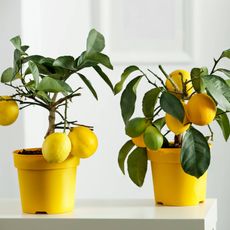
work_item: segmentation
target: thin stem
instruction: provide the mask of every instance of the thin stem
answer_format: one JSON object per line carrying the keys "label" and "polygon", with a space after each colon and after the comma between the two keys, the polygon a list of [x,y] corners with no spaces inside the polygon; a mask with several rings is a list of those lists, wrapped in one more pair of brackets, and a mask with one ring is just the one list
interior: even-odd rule
{"label": "thin stem", "polygon": [[163,136],[165,136],[172,131],[168,130]]}
{"label": "thin stem", "polygon": [[173,80],[165,71],[161,65],[159,65],[159,68],[166,78],[167,79],[168,79],[173,86],[176,92],[181,92],[178,87]]}
{"label": "thin stem", "polygon": [[154,75],[161,83],[164,88],[166,89],[166,85],[165,85],[163,80],[156,74],[149,69],[147,69],[150,73]]}
{"label": "thin stem", "polygon": [[211,76],[215,71],[215,69],[219,61],[221,60],[222,56],[220,56],[216,61],[214,58],[214,65],[210,73]]}
{"label": "thin stem", "polygon": [[182,143],[183,135],[181,134],[177,135],[175,135],[174,140],[174,146],[177,148],[181,147]]}
{"label": "thin stem", "polygon": [[64,128],[63,132],[65,133],[67,124],[67,111],[68,103],[66,99],[65,104],[64,117],[65,118],[64,121]]}
{"label": "thin stem", "polygon": [[208,127],[211,135],[210,138],[211,136],[211,141],[213,141],[214,134],[209,124]]}
{"label": "thin stem", "polygon": [[160,113],[162,109],[160,108],[155,112],[157,113],[154,113],[153,117],[155,117]]}

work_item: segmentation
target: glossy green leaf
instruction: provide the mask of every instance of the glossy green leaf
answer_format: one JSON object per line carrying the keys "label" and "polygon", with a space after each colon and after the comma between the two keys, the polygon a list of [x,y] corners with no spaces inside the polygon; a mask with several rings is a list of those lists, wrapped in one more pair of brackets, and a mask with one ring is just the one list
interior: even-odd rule
{"label": "glossy green leaf", "polygon": [[95,66],[93,67],[94,69],[104,81],[110,88],[113,92],[113,86],[109,78],[102,70],[99,66]]}
{"label": "glossy green leaf", "polygon": [[93,67],[99,64],[101,64],[110,69],[113,69],[113,67],[108,56],[104,54],[100,53],[91,53],[83,52],[77,61],[77,65],[75,65],[78,70],[88,67]]}
{"label": "glossy green leaf", "polygon": [[10,67],[5,70],[4,71],[2,74],[1,78],[1,82],[4,83],[11,82],[14,78],[15,74],[14,76],[14,69],[11,67]]}
{"label": "glossy green leaf", "polygon": [[205,89],[202,79],[202,77],[208,74],[208,70],[207,67],[203,67],[201,68],[193,68],[191,71],[191,76],[193,87],[194,88],[196,92],[201,93],[205,91]]}
{"label": "glossy green leaf", "polygon": [[105,41],[103,35],[94,29],[93,29],[89,32],[87,40],[87,51],[88,53],[95,52],[100,52],[104,49],[105,45]]}
{"label": "glossy green leaf", "polygon": [[131,179],[136,185],[140,187],[143,185],[147,169],[147,152],[145,148],[141,148],[137,147],[139,148],[134,149],[130,154],[127,161],[128,165],[128,170],[129,176]]}
{"label": "glossy green leaf", "polygon": [[210,162],[210,149],[206,139],[201,132],[192,127],[190,127],[190,128],[186,133],[183,140],[181,151],[181,164],[184,171],[190,175],[194,176],[198,178],[202,176],[205,173],[209,166]]}
{"label": "glossy green leaf", "polygon": [[44,57],[40,55],[32,55],[30,56],[24,57],[22,60],[23,63],[25,63],[29,61],[32,61],[37,64],[37,63],[41,63],[40,62]]}
{"label": "glossy green leaf", "polygon": [[161,91],[161,88],[154,88],[152,89],[145,93],[145,94],[142,101],[142,110],[144,114],[147,118],[152,118],[153,116],[154,109],[158,99],[158,97]]}
{"label": "glossy green leaf", "polygon": [[14,73],[16,76],[16,72],[17,74],[21,68],[22,65],[21,60],[21,52],[17,49],[15,49],[14,52],[14,63],[13,61],[14,67],[13,66],[14,70]]}
{"label": "glossy green leaf", "polygon": [[230,70],[221,68],[218,69],[214,72],[221,72],[226,75],[226,76],[230,78]]}
{"label": "glossy green leaf", "polygon": [[162,117],[158,119],[153,122],[153,125],[159,130],[161,130],[165,125],[166,124],[165,117]]}
{"label": "glossy green leaf", "polygon": [[125,161],[129,153],[134,146],[134,142],[133,144],[132,140],[130,140],[126,142],[121,148],[119,152],[118,159],[118,163],[121,170],[123,174],[125,174],[125,170],[124,167]]}
{"label": "glossy green leaf", "polygon": [[136,66],[132,66],[134,65],[127,67],[124,71],[121,76],[121,80],[115,85],[114,89],[114,93],[115,95],[119,93],[122,90],[123,86],[124,83],[128,76],[135,71],[139,70],[140,69]]}
{"label": "glossy green leaf", "polygon": [[70,56],[62,56],[58,57],[53,63],[53,66],[60,67],[66,69],[75,71],[73,70],[75,70],[74,65],[74,57]]}
{"label": "glossy green leaf", "polygon": [[24,52],[21,47],[21,40],[20,36],[15,36],[17,37],[12,37],[14,38],[10,39],[11,42],[17,50],[18,50],[22,53],[24,53]]}
{"label": "glossy green leaf", "polygon": [[226,113],[224,113],[224,111],[220,109],[217,109],[217,114],[215,119],[219,125],[222,131],[224,137],[226,141],[228,140],[230,133],[230,125],[228,117]]}
{"label": "glossy green leaf", "polygon": [[230,87],[230,80],[226,80],[225,82],[226,82],[229,87]]}
{"label": "glossy green leaf", "polygon": [[39,77],[40,77],[38,68],[34,62],[33,61],[29,61],[29,67],[30,69],[35,82],[35,86],[37,89],[39,82]]}
{"label": "glossy green leaf", "polygon": [[230,88],[226,82],[226,81],[221,78],[221,77],[214,75],[208,75],[203,77],[204,85],[205,83],[206,88],[211,95],[220,106],[226,110],[230,111]]}
{"label": "glossy green leaf", "polygon": [[51,99],[46,92],[42,91],[38,91],[36,94],[37,98],[38,97],[46,103],[49,103],[53,101]]}
{"label": "glossy green leaf", "polygon": [[230,60],[230,49],[223,51],[221,57],[224,58],[222,57],[229,58]]}
{"label": "glossy green leaf", "polygon": [[178,98],[172,94],[168,92],[164,92],[161,94],[160,101],[160,105],[163,110],[167,113],[178,119],[179,121],[183,122],[185,113],[184,108],[182,104]]}
{"label": "glossy green leaf", "polygon": [[98,98],[97,94],[90,81],[83,75],[79,73],[78,74],[81,79],[89,89],[93,95],[96,99],[97,101],[98,99]]}
{"label": "glossy green leaf", "polygon": [[72,92],[72,90],[70,86],[66,83],[63,81],[54,79],[47,76],[42,79],[42,80],[39,84],[37,88],[38,90],[46,92],[52,92],[56,93],[61,92]]}
{"label": "glossy green leaf", "polygon": [[139,83],[142,77],[143,76],[139,76],[130,81],[129,83],[126,87],[121,96],[120,104],[122,115],[123,120],[125,124],[126,124],[131,117],[134,112],[135,108],[136,96],[136,90]]}

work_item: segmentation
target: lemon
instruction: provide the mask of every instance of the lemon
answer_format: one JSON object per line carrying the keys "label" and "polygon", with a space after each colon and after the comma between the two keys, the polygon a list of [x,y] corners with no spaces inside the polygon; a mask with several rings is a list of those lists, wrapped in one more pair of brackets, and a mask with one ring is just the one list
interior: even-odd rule
{"label": "lemon", "polygon": [[64,133],[52,133],[47,137],[43,143],[42,148],[42,153],[46,161],[50,163],[60,163],[64,161],[67,158],[71,151],[71,143],[69,137]]}
{"label": "lemon", "polygon": [[166,114],[165,118],[166,124],[169,130],[173,132],[176,135],[182,134],[184,132],[190,127],[190,125],[189,121],[187,117],[186,109],[186,105],[183,101],[182,103],[184,107],[185,113],[185,114],[183,123],[171,115],[167,113]]}
{"label": "lemon", "polygon": [[144,133],[144,141],[147,147],[152,150],[157,150],[161,148],[163,144],[163,137],[162,135],[156,127],[150,126],[148,127],[147,127]]}
{"label": "lemon", "polygon": [[137,137],[141,135],[145,130],[146,128],[149,124],[149,123],[146,119],[141,117],[136,117],[138,118],[134,118],[130,120],[127,124],[125,128],[126,134],[131,137]]}
{"label": "lemon", "polygon": [[202,125],[207,125],[213,121],[215,117],[216,113],[216,105],[214,101],[211,97],[206,94],[200,93],[196,94],[194,94],[190,99],[187,104],[187,114],[189,121],[197,125],[204,126]]}
{"label": "lemon", "polygon": [[70,139],[72,147],[71,154],[76,156],[80,158],[87,158],[94,154],[96,152],[98,145],[98,141],[97,137],[93,131],[86,127],[80,126],[72,129],[68,135]]}
{"label": "lemon", "polygon": [[[171,79],[175,84],[180,92],[183,92],[183,83],[184,83],[191,80],[190,73],[188,71],[184,70],[174,70],[169,76]],[[176,90],[174,86],[169,79],[167,79],[165,84],[167,89],[172,92],[176,92]],[[191,95],[193,91],[192,84],[192,82],[188,82],[185,87],[187,96]],[[180,94],[174,93],[175,96],[180,99],[182,96]]]}
{"label": "lemon", "polygon": [[13,101],[5,101],[1,99],[13,99],[9,96],[0,96],[0,125],[5,126],[10,125],[15,122],[18,116],[19,112],[19,108],[16,102],[12,100]]}
{"label": "lemon", "polygon": [[142,133],[140,136],[132,138],[132,142],[138,147],[145,148],[143,147],[147,147],[146,146],[144,142],[144,137]]}

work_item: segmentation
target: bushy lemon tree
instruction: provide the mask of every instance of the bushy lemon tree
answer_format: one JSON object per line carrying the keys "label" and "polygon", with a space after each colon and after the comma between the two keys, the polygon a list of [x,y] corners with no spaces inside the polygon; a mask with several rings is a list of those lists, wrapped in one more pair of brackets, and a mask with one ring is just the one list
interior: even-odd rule
{"label": "bushy lemon tree", "polygon": [[[214,67],[208,72],[208,67],[194,68],[189,72],[185,70],[177,70],[167,74],[161,65],[159,67],[162,77],[148,69],[148,75],[136,66],[130,66],[125,69],[121,76],[121,80],[116,84],[114,90],[116,94],[122,91],[123,85],[130,74],[137,73],[137,75],[134,79],[130,80],[121,95],[120,103],[122,116],[125,126],[125,132],[130,138],[122,147],[119,152],[118,161],[121,170],[125,175],[125,163],[127,159],[128,174],[132,181],[139,186],[143,185],[144,180],[147,168],[147,151],[152,150],[152,154],[157,150],[161,148],[181,148],[181,164],[184,171],[189,174],[198,178],[202,176],[208,168],[210,163],[210,142],[213,141],[213,132],[210,125],[215,120],[221,128],[224,137],[227,142],[230,134],[230,126],[228,116],[230,109],[230,73],[229,69],[218,67],[220,61],[225,58],[230,59],[230,50],[225,50],[216,61],[214,58]],[[151,85],[151,89],[145,93],[142,102],[143,117],[132,117],[135,109],[137,96],[136,91],[139,84],[143,78]],[[205,135],[197,129],[200,126],[207,126],[209,130],[210,135]],[[167,135],[171,132],[174,134],[174,140],[170,141]]]}
{"label": "bushy lemon tree", "polygon": [[[48,118],[49,124],[45,135],[45,139],[42,148],[42,152],[45,159],[50,162],[61,162],[65,160],[70,153],[79,157],[84,158],[91,156],[96,150],[98,145],[96,136],[93,132],[91,126],[80,125],[77,121],[69,121],[67,115],[68,109],[72,99],[81,95],[81,87],[73,84],[71,86],[67,83],[70,77],[81,79],[91,92],[94,97],[98,99],[96,91],[90,81],[81,71],[85,68],[93,68],[99,77],[113,90],[112,84],[109,78],[104,72],[100,66],[101,65],[113,70],[109,57],[102,53],[105,43],[103,35],[98,32],[93,28],[89,33],[87,40],[86,50],[78,57],[68,56],[61,56],[56,58],[46,57],[39,55],[28,55],[27,51],[29,46],[22,45],[21,40],[19,36],[12,38],[11,41],[15,48],[13,66],[8,68],[2,73],[1,82],[14,89],[15,93],[10,96],[0,96],[0,125],[10,125],[17,119],[19,111],[30,106],[38,106],[48,111]],[[66,133],[67,130],[71,130],[68,136]],[[56,130],[63,130],[63,132],[56,132]]]}

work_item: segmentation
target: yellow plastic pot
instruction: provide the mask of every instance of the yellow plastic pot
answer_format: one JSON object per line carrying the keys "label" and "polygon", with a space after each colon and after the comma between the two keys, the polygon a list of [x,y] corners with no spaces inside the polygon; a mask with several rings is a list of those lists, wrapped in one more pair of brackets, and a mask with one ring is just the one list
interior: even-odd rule
{"label": "yellow plastic pot", "polygon": [[[28,213],[42,213],[53,214],[69,212],[73,210],[74,206],[75,198],[76,176],[76,168],[79,163],[79,158],[70,155],[64,162],[60,163],[50,163],[46,162],[42,155],[27,155],[17,154],[21,150],[14,151],[14,166],[18,169],[18,173],[20,192],[22,206],[23,212]],[[28,149],[31,150],[39,150],[37,149]]]}
{"label": "yellow plastic pot", "polygon": [[197,178],[185,173],[182,168],[180,162],[180,148],[163,148],[157,151],[148,151],[148,157],[151,162],[152,173],[155,198],[156,203],[172,206],[190,206],[197,205],[201,202],[204,202],[206,197],[207,172],[202,176],[198,180]]}

